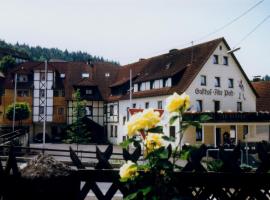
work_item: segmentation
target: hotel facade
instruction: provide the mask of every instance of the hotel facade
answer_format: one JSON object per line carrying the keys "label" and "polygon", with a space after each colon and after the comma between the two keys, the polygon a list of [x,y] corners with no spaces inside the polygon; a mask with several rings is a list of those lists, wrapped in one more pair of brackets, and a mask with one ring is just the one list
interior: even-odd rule
{"label": "hotel facade", "polygon": [[[209,145],[218,146],[224,143],[223,139],[225,133],[230,136],[233,143],[244,140],[251,141],[269,140],[269,134],[270,116],[268,110],[258,110],[256,106],[256,100],[258,104],[259,95],[254,88],[224,38],[211,41],[180,50],[174,49],[165,54],[147,59],[141,59],[137,62],[124,66],[118,66],[107,63],[57,62],[49,62],[46,74],[44,63],[32,62],[26,62],[7,72],[2,81],[4,93],[1,97],[1,116],[0,123],[2,128],[11,126],[11,122],[5,118],[6,107],[13,102],[14,94],[14,78],[16,73],[18,78],[17,102],[21,101],[28,102],[32,111],[32,117],[24,122],[28,127],[33,139],[42,129],[42,124],[45,116],[47,125],[47,132],[50,137],[54,135],[61,134],[67,125],[73,122],[73,99],[72,95],[76,89],[80,89],[81,97],[87,101],[86,113],[89,120],[89,126],[96,139],[102,138],[115,144],[119,144],[126,139],[126,124],[130,117],[129,108],[144,109],[148,108],[165,109],[166,98],[175,92],[180,94],[184,92],[191,96],[191,109],[185,114],[192,118],[204,114],[211,115],[211,120],[203,123],[201,128],[190,127],[185,134],[183,143],[198,144],[204,143]],[[175,137],[175,145],[179,139],[177,133],[179,129],[177,124],[168,125],[169,115],[165,110],[161,123],[165,135]],[[132,89],[129,88],[132,83]]]}

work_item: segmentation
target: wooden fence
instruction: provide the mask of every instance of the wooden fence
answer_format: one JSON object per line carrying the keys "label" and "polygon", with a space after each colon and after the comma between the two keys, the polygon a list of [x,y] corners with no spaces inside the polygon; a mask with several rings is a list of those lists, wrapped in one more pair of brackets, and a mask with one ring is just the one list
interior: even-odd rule
{"label": "wooden fence", "polygon": [[[87,169],[74,151],[70,148],[70,156],[77,169],[70,177],[61,177],[45,180],[41,179],[35,180],[26,180],[21,177],[12,147],[10,150],[8,159],[5,167],[2,167],[0,161],[0,199],[24,199],[25,196],[28,199],[50,199],[81,200],[86,199],[87,195],[90,191],[94,194],[97,199],[102,200],[112,199],[119,190],[125,198],[131,191],[123,184],[119,180],[119,170],[113,168],[109,162],[111,156],[114,149],[110,144],[105,151],[101,152],[97,146],[96,153],[97,163],[94,169]],[[193,151],[185,167],[179,172],[175,172],[174,176],[176,179],[175,185],[181,195],[181,199],[224,200],[234,199],[235,200],[250,199],[265,200],[270,199],[270,175],[268,172],[270,169],[270,158],[268,145],[265,143],[259,143],[256,148],[261,162],[258,168],[253,172],[245,172],[240,166],[239,162],[241,149],[239,145],[231,152],[227,152],[220,148],[220,158],[223,163],[220,168],[220,172],[209,172],[202,164],[202,159],[205,155],[206,151],[206,147],[202,146],[198,149]],[[137,161],[142,153],[139,147],[131,155],[127,150],[123,150],[123,159]],[[98,183],[111,183],[107,192],[102,192]]]}

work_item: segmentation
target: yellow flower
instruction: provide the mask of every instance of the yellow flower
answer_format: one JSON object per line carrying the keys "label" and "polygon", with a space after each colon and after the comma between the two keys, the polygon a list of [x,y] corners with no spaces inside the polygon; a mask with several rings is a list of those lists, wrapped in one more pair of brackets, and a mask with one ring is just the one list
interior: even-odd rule
{"label": "yellow flower", "polygon": [[159,112],[156,112],[152,109],[147,109],[142,112],[137,113],[132,116],[130,120],[127,124],[128,136],[134,136],[138,131],[142,130],[146,130],[152,128],[156,126],[156,124],[160,122],[160,116]]}
{"label": "yellow flower", "polygon": [[146,137],[145,143],[147,151],[147,153],[152,152],[152,151],[161,147],[165,145],[165,142],[163,138],[162,137],[163,135],[162,134],[152,133],[148,133]]}
{"label": "yellow flower", "polygon": [[125,179],[126,180],[131,179],[137,176],[138,175],[137,168],[136,164],[129,160],[128,162],[123,165],[122,166],[120,169],[119,174],[121,178],[121,179]]}
{"label": "yellow flower", "polygon": [[188,109],[190,106],[190,97],[184,93],[180,95],[176,93],[172,94],[174,95],[169,96],[166,100],[167,104],[166,106],[166,110],[171,113],[172,112],[177,112],[177,111],[182,109],[182,107],[184,111]]}

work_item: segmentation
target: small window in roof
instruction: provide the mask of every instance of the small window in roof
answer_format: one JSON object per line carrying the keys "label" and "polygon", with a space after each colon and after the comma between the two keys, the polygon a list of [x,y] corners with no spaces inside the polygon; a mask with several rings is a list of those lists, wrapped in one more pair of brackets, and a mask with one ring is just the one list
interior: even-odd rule
{"label": "small window in roof", "polygon": [[170,62],[166,64],[166,69],[169,69],[170,68],[172,63]]}
{"label": "small window in roof", "polygon": [[61,73],[60,76],[60,78],[65,78],[65,73]]}
{"label": "small window in roof", "polygon": [[82,78],[89,78],[89,73],[82,73]]}

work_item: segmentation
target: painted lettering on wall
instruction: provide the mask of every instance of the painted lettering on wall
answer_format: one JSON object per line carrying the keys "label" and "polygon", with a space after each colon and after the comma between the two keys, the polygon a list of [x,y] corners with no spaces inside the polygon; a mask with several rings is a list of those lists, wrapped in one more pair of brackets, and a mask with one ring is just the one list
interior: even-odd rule
{"label": "painted lettering on wall", "polygon": [[206,95],[225,96],[223,97],[230,96],[234,96],[234,94],[233,90],[228,90],[214,89],[196,88],[195,90],[195,94]]}

